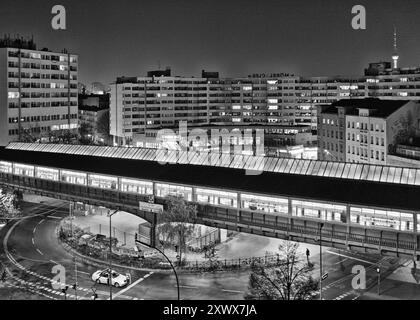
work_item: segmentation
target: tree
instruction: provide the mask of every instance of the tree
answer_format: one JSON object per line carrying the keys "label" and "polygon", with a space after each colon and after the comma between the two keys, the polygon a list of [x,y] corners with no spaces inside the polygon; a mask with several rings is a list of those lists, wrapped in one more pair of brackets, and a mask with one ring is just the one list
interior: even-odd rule
{"label": "tree", "polygon": [[208,261],[210,270],[215,271],[219,266],[219,261],[218,250],[216,247],[216,243],[211,242],[211,243],[203,248],[204,250],[204,259],[205,257]]}
{"label": "tree", "polygon": [[157,227],[158,234],[163,236],[168,241],[177,243],[179,255],[179,264],[182,260],[182,252],[186,252],[186,244],[188,239],[192,234],[194,230],[194,226],[197,216],[197,209],[195,205],[190,204],[180,196],[168,196],[166,199],[166,207],[164,211],[157,216],[158,229]]}
{"label": "tree", "polygon": [[80,134],[79,142],[85,145],[94,143],[93,142],[93,128],[91,124],[84,122],[83,121],[80,125],[79,130],[79,136]]}
{"label": "tree", "polygon": [[0,189],[0,218],[4,218],[8,219],[20,217],[22,213],[19,207],[19,201],[17,193],[8,191],[9,190]]}
{"label": "tree", "polygon": [[395,148],[400,144],[405,144],[409,142],[410,138],[415,136],[418,129],[414,125],[413,115],[409,111],[405,116],[403,115],[393,124],[395,127],[397,131],[394,137],[393,143],[394,144],[390,146],[391,150],[389,150],[393,153],[395,152]]}
{"label": "tree", "polygon": [[266,267],[260,263],[252,265],[252,272],[249,279],[249,286],[248,291],[245,295],[245,299],[250,300],[307,300],[311,298],[313,293],[317,291],[319,286],[318,282],[314,280],[310,274],[310,270],[304,259],[299,260],[297,254],[298,244],[287,241],[279,246],[279,264],[274,267]]}

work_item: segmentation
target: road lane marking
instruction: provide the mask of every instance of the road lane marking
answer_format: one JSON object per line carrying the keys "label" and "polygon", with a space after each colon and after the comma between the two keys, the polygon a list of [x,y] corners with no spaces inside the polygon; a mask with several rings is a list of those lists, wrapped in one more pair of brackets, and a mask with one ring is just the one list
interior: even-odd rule
{"label": "road lane marking", "polygon": [[45,255],[37,248],[36,251],[41,255]]}
{"label": "road lane marking", "polygon": [[47,216],[47,218],[57,219],[61,219],[59,220],[63,219],[63,217],[51,216]]}
{"label": "road lane marking", "polygon": [[34,238],[32,238],[32,244],[35,245],[34,240]]}
{"label": "road lane marking", "polygon": [[346,258],[338,262],[333,264],[334,265],[340,264],[350,259],[348,258]]}
{"label": "road lane marking", "polygon": [[143,281],[148,277],[154,273],[155,272],[149,272],[149,273],[146,278],[146,275],[134,282],[125,288],[121,290],[114,295],[113,294],[113,298],[115,298],[121,295],[129,290],[135,286],[139,283]]}
{"label": "road lane marking", "polygon": [[[181,288],[192,289],[198,289],[198,287],[188,286],[182,285],[178,286]],[[176,285],[173,287],[178,287]]]}
{"label": "road lane marking", "polygon": [[372,265],[372,264],[376,264],[376,262],[368,261],[360,259],[345,255],[341,254],[331,251],[327,250],[326,252],[331,254],[347,258],[353,260],[365,263]]}
{"label": "road lane marking", "polygon": [[244,292],[236,290],[222,289],[221,291],[233,293],[242,293]]}

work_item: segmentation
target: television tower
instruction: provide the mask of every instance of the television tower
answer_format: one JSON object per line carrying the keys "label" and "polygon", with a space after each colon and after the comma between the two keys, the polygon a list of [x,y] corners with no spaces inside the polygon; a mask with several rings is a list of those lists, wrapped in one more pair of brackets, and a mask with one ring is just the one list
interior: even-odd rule
{"label": "television tower", "polygon": [[393,43],[394,48],[394,52],[392,57],[393,63],[393,68],[396,69],[398,68],[398,63],[399,57],[397,45],[397,30],[395,26],[394,27],[394,45]]}

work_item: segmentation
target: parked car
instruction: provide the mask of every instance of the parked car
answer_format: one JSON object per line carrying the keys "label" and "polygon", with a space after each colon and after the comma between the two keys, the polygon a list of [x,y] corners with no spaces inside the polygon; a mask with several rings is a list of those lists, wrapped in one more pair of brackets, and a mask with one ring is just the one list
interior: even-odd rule
{"label": "parked car", "polygon": [[[111,271],[112,277],[111,285],[117,287],[123,287],[127,285],[129,281],[128,277],[117,272],[113,270]],[[109,269],[105,269],[107,270],[99,270],[92,274],[92,280],[100,284],[105,284],[109,285]]]}

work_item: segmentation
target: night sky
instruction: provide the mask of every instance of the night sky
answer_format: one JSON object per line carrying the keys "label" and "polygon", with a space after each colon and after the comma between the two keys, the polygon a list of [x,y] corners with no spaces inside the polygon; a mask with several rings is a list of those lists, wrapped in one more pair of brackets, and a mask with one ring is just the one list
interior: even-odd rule
{"label": "night sky", "polygon": [[[79,80],[87,84],[96,81],[108,84],[118,76],[131,76],[144,75],[148,70],[157,69],[159,60],[162,68],[170,65],[174,75],[199,76],[202,70],[219,71],[222,77],[246,76],[253,73],[288,72],[304,76],[325,75],[361,75],[368,62],[383,60],[389,61],[392,53],[393,24],[397,25],[399,36],[400,66],[420,66],[420,2],[416,0],[226,0],[155,0],[151,1],[133,0],[103,1],[95,0],[39,0],[35,1],[11,0],[0,0],[0,35],[5,33],[27,35],[33,34],[39,48],[47,47],[58,52],[67,47],[70,52],[79,54]],[[351,28],[351,7],[358,4],[365,5],[367,12],[367,31],[356,31]],[[56,4],[65,5],[67,12],[67,31],[56,31],[51,28],[51,8]]]}

